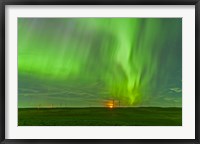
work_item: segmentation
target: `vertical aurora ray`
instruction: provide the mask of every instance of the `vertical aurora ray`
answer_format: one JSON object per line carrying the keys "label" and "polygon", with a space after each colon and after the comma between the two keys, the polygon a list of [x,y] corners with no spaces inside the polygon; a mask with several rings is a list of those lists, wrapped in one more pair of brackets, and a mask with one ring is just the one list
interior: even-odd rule
{"label": "vertical aurora ray", "polygon": [[53,103],[57,104],[70,102],[71,106],[101,105],[101,101],[108,99],[117,99],[122,101],[123,105],[130,106],[146,106],[150,105],[181,106],[181,100],[182,94],[181,90],[182,68],[182,20],[178,18],[84,18],[18,18],[18,67],[19,83],[19,105],[23,107],[29,105],[31,99],[33,106],[39,103]]}

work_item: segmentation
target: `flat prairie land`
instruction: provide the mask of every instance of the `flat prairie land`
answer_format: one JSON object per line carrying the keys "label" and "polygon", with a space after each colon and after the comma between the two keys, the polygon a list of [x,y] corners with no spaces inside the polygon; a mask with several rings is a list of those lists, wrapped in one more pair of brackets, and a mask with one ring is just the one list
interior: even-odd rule
{"label": "flat prairie land", "polygon": [[91,107],[89,108],[33,108],[18,108],[18,126],[182,126],[182,108],[171,108],[149,107],[127,107],[109,108],[105,108]]}

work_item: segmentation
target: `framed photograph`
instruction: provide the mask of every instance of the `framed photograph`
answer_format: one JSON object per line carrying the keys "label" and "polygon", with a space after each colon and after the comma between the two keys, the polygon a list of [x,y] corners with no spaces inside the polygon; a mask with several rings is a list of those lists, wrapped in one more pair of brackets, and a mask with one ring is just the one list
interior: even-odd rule
{"label": "framed photograph", "polygon": [[163,0],[135,0],[115,1],[69,0],[55,1],[51,0],[37,1],[12,0],[10,1],[1,1],[1,77],[0,134],[2,143],[89,143],[118,143],[122,144],[143,143],[199,144],[199,100],[198,85],[199,37],[199,24],[200,5],[199,0]]}

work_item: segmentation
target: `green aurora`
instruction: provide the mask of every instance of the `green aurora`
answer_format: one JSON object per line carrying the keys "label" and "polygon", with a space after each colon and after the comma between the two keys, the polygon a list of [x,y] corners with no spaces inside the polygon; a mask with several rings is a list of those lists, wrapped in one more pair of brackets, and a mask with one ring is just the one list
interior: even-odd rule
{"label": "green aurora", "polygon": [[51,105],[58,106],[81,107],[94,106],[105,106],[106,101],[113,99],[120,100],[122,106],[149,106],[182,107],[182,18],[18,18],[18,107],[28,107],[47,106]]}

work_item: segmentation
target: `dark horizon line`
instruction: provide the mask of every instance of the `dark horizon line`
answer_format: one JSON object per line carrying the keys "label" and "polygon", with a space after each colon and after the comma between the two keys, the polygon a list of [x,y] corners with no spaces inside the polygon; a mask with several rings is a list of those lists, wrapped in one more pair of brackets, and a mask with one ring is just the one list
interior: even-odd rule
{"label": "dark horizon line", "polygon": [[174,107],[168,106],[169,107],[165,106],[167,107],[157,106],[123,106],[110,108],[108,107],[102,107],[98,106],[100,107],[18,107],[18,109],[49,109],[64,108],[107,108],[111,109],[122,108],[182,108],[182,105],[181,107],[179,106],[172,106]]}

